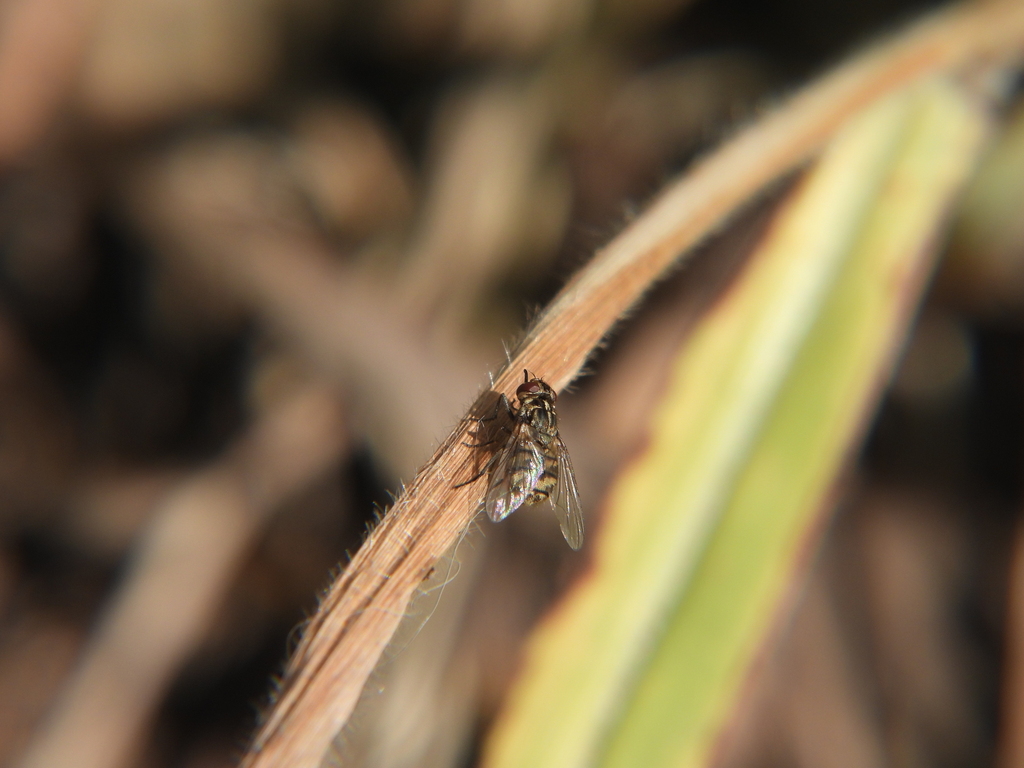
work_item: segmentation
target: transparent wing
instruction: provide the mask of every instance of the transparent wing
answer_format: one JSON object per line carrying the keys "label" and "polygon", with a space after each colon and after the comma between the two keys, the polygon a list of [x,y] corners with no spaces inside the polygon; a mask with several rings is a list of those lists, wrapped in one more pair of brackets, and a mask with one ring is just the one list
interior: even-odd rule
{"label": "transparent wing", "polygon": [[556,442],[558,474],[558,481],[551,502],[562,532],[569,546],[574,550],[580,549],[583,543],[584,529],[582,513],[573,468],[565,445],[559,436]]}
{"label": "transparent wing", "polygon": [[505,445],[495,457],[491,468],[483,507],[492,521],[499,522],[520,507],[524,502],[532,487],[524,475],[530,472],[530,466],[521,466],[524,455],[528,458],[530,454],[523,451],[536,452],[521,423],[517,424]]}

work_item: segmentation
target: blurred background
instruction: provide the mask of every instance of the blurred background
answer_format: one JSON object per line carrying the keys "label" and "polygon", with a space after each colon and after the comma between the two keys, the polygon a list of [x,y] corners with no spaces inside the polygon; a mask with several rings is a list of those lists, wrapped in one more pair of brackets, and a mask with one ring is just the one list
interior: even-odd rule
{"label": "blurred background", "polygon": [[[0,5],[0,765],[216,768],[235,764],[301,621],[377,515],[467,408],[537,308],[671,176],[781,96],[862,44],[938,4],[885,0],[156,0],[4,0]],[[1024,455],[1024,110],[1010,103],[994,153],[959,210],[946,258],[856,467],[852,468],[791,626],[767,653],[722,766],[982,766],[1010,748],[999,724],[1021,704],[1005,681],[1015,657],[1006,631]],[[426,589],[336,747],[336,763],[364,766],[471,766],[515,672],[524,635],[587,561],[566,548],[551,515],[524,510],[499,526],[479,522],[444,569],[446,585]],[[604,486],[640,444],[671,353],[763,229],[775,201],[769,194],[703,247],[694,262],[664,282],[620,328],[559,408],[593,536]]]}

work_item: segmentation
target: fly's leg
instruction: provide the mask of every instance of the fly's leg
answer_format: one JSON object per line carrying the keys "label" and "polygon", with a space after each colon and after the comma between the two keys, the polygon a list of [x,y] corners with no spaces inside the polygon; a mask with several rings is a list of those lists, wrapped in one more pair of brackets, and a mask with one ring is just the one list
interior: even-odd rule
{"label": "fly's leg", "polygon": [[457,489],[473,483],[489,472],[496,459],[499,454],[497,453],[486,462],[482,469],[469,479],[453,486],[453,489]]}
{"label": "fly's leg", "polygon": [[507,417],[511,418],[515,415],[507,397],[502,393],[496,402],[491,415],[487,417],[480,417],[468,416],[467,419],[477,422],[487,422],[494,421],[498,416],[499,407],[504,407]]}
{"label": "fly's leg", "polygon": [[[498,438],[494,438],[485,442],[476,443],[460,442],[464,446],[474,448],[483,448],[503,441]],[[502,424],[499,428],[508,435],[512,435],[512,430]]]}
{"label": "fly's leg", "polygon": [[468,485],[473,483],[479,479],[487,472],[489,468],[489,464],[488,464],[476,474],[472,477],[465,481],[452,486],[453,489],[457,489]]}
{"label": "fly's leg", "polygon": [[[492,414],[487,417],[475,417],[471,416],[466,418],[479,423],[491,422],[498,418],[498,413],[499,407],[503,407],[505,411],[506,416],[509,420],[514,419],[515,414],[506,396],[502,393],[496,402]],[[486,447],[499,442],[498,437],[485,442],[475,443],[462,442],[462,445],[469,447],[478,448]],[[507,434],[511,434],[511,430],[505,425],[498,427]]]}
{"label": "fly's leg", "polygon": [[[498,418],[499,408],[504,408],[507,419],[514,419],[515,414],[506,396],[501,394],[495,404],[492,414],[487,417],[467,417],[474,422],[480,423],[491,422]],[[505,438],[497,437],[487,441],[476,443],[461,442],[463,446],[474,448],[485,448],[503,441],[512,432],[506,425],[502,424],[498,428],[506,434]],[[481,470],[467,480],[452,487],[459,488],[473,483],[489,471],[498,454],[496,453],[485,464]]]}

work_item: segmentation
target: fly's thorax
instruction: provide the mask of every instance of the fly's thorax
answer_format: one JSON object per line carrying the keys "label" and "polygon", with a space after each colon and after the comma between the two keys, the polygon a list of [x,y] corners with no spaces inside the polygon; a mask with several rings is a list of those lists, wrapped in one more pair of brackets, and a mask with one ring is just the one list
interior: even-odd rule
{"label": "fly's thorax", "polygon": [[530,427],[535,439],[546,445],[556,438],[558,434],[557,423],[557,418],[553,403],[539,398],[522,404],[519,414],[519,418]]}

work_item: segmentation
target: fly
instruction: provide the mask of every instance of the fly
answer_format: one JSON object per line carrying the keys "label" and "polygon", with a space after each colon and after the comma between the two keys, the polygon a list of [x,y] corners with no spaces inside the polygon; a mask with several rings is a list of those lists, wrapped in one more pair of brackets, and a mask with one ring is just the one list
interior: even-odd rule
{"label": "fly", "polygon": [[503,394],[499,402],[514,423],[503,445],[482,471],[488,473],[487,491],[481,505],[492,521],[499,522],[525,504],[536,504],[547,500],[555,513],[564,537],[571,548],[578,551],[583,541],[583,522],[574,472],[565,446],[558,432],[555,405],[557,395],[549,385],[538,377],[531,378],[524,370],[524,382],[516,390],[517,406],[514,410]]}

